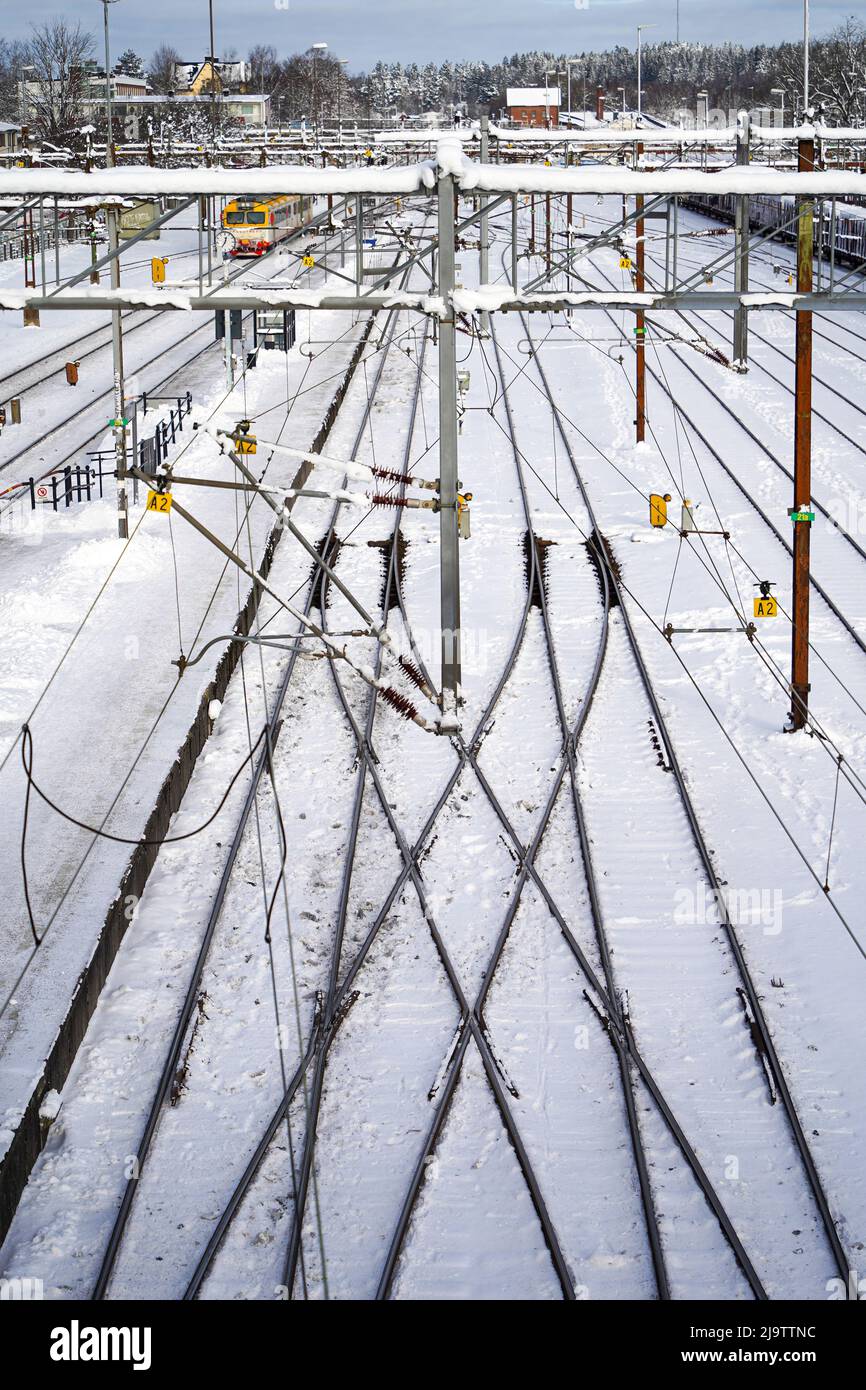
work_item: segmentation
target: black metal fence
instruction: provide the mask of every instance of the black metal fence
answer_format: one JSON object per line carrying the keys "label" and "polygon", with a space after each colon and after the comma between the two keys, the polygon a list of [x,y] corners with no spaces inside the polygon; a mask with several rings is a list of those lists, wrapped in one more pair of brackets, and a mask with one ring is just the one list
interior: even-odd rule
{"label": "black metal fence", "polygon": [[[37,479],[31,477],[24,486],[28,489],[32,511],[41,505],[57,510],[104,496],[104,479],[116,477],[114,448],[88,452],[88,465],[67,466],[62,470]],[[156,424],[153,435],[135,442],[135,460],[142,472],[153,475],[168,457],[184,428],[184,420],[191,414],[192,402],[191,393],[187,392],[183,397],[169,397],[144,394],[141,398],[145,415],[149,407],[167,400],[174,402],[167,415]],[[138,501],[137,479],[133,479],[133,500]]]}

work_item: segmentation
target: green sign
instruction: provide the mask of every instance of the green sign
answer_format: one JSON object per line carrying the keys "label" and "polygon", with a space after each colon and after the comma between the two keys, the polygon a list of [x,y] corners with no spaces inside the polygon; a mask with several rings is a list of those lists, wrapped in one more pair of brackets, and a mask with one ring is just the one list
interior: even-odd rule
{"label": "green sign", "polygon": [[791,511],[790,515],[792,522],[806,522],[810,523],[814,521],[815,517],[815,513],[810,511]]}

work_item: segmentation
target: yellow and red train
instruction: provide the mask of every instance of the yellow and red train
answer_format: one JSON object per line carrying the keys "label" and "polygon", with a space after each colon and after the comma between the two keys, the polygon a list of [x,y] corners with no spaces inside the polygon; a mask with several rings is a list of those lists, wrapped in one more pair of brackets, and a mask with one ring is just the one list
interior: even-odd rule
{"label": "yellow and red train", "polygon": [[222,228],[232,239],[228,252],[232,257],[261,256],[272,250],[275,245],[312,220],[314,198],[306,195],[288,194],[269,198],[239,197],[229,202],[222,212]]}

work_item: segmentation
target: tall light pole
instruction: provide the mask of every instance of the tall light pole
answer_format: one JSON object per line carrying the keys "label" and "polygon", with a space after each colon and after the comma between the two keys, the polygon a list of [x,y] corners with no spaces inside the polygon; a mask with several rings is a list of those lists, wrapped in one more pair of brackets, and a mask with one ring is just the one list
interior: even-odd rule
{"label": "tall light pole", "polygon": [[771,95],[779,95],[781,100],[780,125],[784,128],[784,108],[785,92],[783,88],[775,88],[771,90]]}
{"label": "tall light pole", "polygon": [[809,107],[809,88],[810,84],[809,59],[810,38],[809,33],[809,0],[804,0],[804,26],[803,30],[804,36],[803,40],[804,54],[804,91],[803,106],[804,120]]}
{"label": "tall light pole", "polygon": [[319,140],[318,103],[317,70],[319,53],[327,50],[328,46],[324,41],[312,44],[313,66],[312,89],[313,115],[314,135],[317,145]]}
{"label": "tall light pole", "polygon": [[210,100],[211,125],[212,139],[215,140],[216,122],[216,65],[214,29],[213,0],[208,0],[209,6],[209,55],[211,67]]}
{"label": "tall light pole", "polygon": [[[118,537],[125,540],[129,535],[126,481],[126,427],[124,421],[125,393],[121,310],[117,308],[112,311],[112,338],[114,385],[114,421],[118,530]],[[102,0],[104,14],[105,68],[107,136],[106,163],[109,168],[115,167],[112,132],[111,74],[108,6],[118,0]],[[109,251],[112,257],[110,264],[111,287],[115,290],[120,288],[118,217],[116,207],[109,205],[106,215]]]}
{"label": "tall light pole", "polygon": [[657,26],[654,24],[643,24],[637,26],[637,120],[639,125],[642,112],[642,43],[641,36],[644,29]]}
{"label": "tall light pole", "polygon": [[337,78],[337,116],[338,130],[341,129],[342,115],[342,90],[344,71],[348,64],[348,59],[338,59]]}

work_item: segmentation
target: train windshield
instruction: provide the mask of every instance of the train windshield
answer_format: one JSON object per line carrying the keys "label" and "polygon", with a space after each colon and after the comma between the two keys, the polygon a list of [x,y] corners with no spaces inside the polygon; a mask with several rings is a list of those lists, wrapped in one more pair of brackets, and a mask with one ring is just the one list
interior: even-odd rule
{"label": "train windshield", "polygon": [[249,209],[243,209],[235,211],[227,211],[225,214],[225,221],[227,225],[240,225],[244,224],[255,225],[263,225],[266,221],[266,215],[264,211],[257,211]]}

